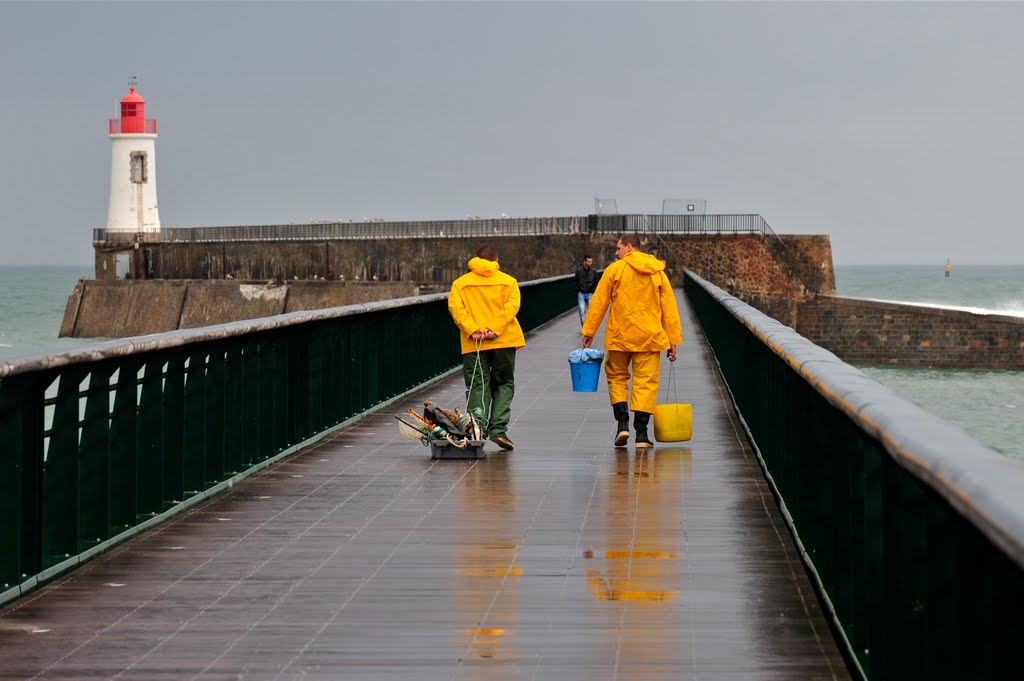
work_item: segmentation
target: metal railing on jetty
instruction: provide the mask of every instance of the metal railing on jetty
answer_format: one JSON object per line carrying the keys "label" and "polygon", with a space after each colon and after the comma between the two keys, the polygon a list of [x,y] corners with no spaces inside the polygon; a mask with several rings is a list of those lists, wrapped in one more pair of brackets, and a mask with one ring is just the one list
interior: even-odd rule
{"label": "metal railing on jetty", "polygon": [[623,214],[533,218],[513,218],[388,222],[322,222],[301,224],[192,227],[166,227],[155,233],[113,231],[101,228],[93,230],[93,242],[98,243],[143,242],[304,241],[317,240],[439,238],[476,238],[492,236],[527,236],[588,233],[615,234],[653,230],[665,234],[721,234],[754,233],[775,237],[774,233],[762,217],[754,214],[690,215],[657,215]]}
{"label": "metal railing on jetty", "polygon": [[157,232],[114,231],[101,228],[93,230],[93,244],[116,248],[135,243],[198,243],[404,239],[454,239],[584,234],[612,234],[635,233],[657,240],[663,235],[699,235],[758,234],[764,237],[767,246],[807,292],[818,292],[821,282],[807,281],[807,273],[816,269],[800,264],[800,258],[771,228],[760,214],[681,214],[675,215],[605,214],[599,215],[532,218],[511,218],[422,221],[319,222],[306,224],[191,227],[166,227]]}
{"label": "metal railing on jetty", "polygon": [[638,233],[651,232],[661,234],[723,234],[754,233],[778,238],[761,215],[757,214],[698,214],[659,215],[628,214],[620,216],[599,216],[603,218],[618,218],[621,222],[620,226],[610,219],[612,230],[621,233]]}
{"label": "metal railing on jetty", "polygon": [[[460,365],[458,335],[447,308],[447,294],[434,295],[295,313],[235,323],[105,342],[54,355],[34,355],[0,361],[0,603],[11,599],[185,507],[366,412],[394,400]],[[522,307],[517,317],[525,330],[531,330],[576,306],[572,276],[521,283]]]}
{"label": "metal railing on jetty", "polygon": [[688,271],[684,286],[765,472],[800,543],[806,564],[826,595],[837,625],[867,679],[1024,679],[1024,666],[1018,648],[1024,589],[1024,465],[981,445],[966,433],[900,397],[791,330]]}

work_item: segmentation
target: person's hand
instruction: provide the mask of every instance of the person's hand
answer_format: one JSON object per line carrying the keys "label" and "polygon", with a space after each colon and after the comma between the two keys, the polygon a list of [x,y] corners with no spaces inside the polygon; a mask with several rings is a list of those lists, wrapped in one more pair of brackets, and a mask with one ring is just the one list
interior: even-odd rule
{"label": "person's hand", "polygon": [[582,340],[582,344],[583,348],[590,348],[592,344],[593,340],[593,336],[583,335]]}
{"label": "person's hand", "polygon": [[677,358],[677,354],[675,346],[670,346],[667,352],[667,356],[670,362],[674,362]]}
{"label": "person's hand", "polygon": [[486,339],[486,333],[482,328],[470,334],[470,338],[477,341],[481,341]]}
{"label": "person's hand", "polygon": [[497,334],[488,328],[484,329],[485,337],[485,339],[490,340],[496,339],[497,338]]}

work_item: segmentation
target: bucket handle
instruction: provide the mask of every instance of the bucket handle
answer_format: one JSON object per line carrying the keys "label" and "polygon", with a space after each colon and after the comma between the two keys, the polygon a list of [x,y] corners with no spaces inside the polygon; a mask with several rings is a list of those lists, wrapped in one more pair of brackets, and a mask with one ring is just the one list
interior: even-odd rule
{"label": "bucket handle", "polygon": [[675,405],[679,403],[677,391],[677,384],[674,378],[674,362],[670,362],[669,367],[669,373],[668,380],[666,383],[666,387],[665,396],[667,401],[670,396],[669,394],[671,391],[671,396]]}

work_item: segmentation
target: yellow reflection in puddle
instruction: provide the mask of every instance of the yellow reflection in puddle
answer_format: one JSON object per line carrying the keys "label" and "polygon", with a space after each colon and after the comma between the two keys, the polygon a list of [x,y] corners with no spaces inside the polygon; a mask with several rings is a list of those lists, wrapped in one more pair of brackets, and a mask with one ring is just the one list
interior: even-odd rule
{"label": "yellow reflection in puddle", "polygon": [[646,590],[624,589],[608,589],[606,583],[600,580],[590,580],[590,586],[592,595],[595,600],[604,601],[649,601],[656,602],[673,600],[677,590]]}
{"label": "yellow reflection in puddle", "polygon": [[[461,484],[463,513],[474,518],[474,526],[487,528],[486,536],[481,536],[479,542],[460,543],[456,559],[459,567],[456,586],[458,622],[464,627],[456,630],[460,656],[484,660],[512,658],[519,654],[514,626],[518,617],[518,582],[524,571],[515,565],[519,547],[516,526],[516,497],[512,486],[506,457],[474,464]],[[466,678],[490,679],[493,669],[488,664],[481,667],[466,667]]]}
{"label": "yellow reflection in puddle", "polygon": [[523,572],[522,568],[509,567],[505,568],[462,568],[459,573],[464,576],[515,576],[521,576]]}
{"label": "yellow reflection in puddle", "polygon": [[641,558],[668,558],[672,559],[679,558],[679,554],[675,553],[667,553],[647,551],[618,551],[610,550],[605,552],[606,559],[628,559],[632,557]]}
{"label": "yellow reflection in puddle", "polygon": [[[607,507],[605,517],[605,551],[584,551],[584,558],[595,562],[584,573],[591,597],[598,601],[640,602],[659,603],[672,601],[678,595],[682,572],[680,563],[682,559],[683,513],[682,500],[683,488],[678,481],[689,482],[692,474],[692,457],[689,449],[659,448],[651,452],[637,452],[617,451],[608,481]],[[660,625],[664,610],[643,610],[631,614],[636,624]]]}

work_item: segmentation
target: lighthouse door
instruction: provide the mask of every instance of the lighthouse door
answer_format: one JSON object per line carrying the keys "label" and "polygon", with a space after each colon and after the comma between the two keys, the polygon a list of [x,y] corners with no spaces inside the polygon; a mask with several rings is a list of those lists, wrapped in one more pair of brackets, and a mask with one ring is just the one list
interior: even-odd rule
{"label": "lighthouse door", "polygon": [[123,279],[127,278],[130,268],[130,252],[115,253],[115,274],[117,279]]}
{"label": "lighthouse door", "polygon": [[147,159],[146,152],[142,151],[132,151],[130,158],[130,181],[135,187],[136,196],[135,199],[136,221],[137,223],[136,227],[137,231],[143,231],[145,219],[144,216],[144,194],[143,187],[147,182],[148,178]]}

